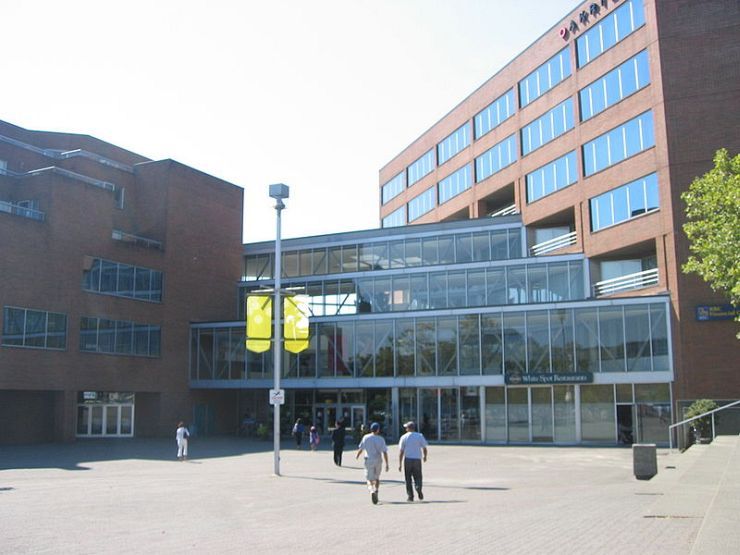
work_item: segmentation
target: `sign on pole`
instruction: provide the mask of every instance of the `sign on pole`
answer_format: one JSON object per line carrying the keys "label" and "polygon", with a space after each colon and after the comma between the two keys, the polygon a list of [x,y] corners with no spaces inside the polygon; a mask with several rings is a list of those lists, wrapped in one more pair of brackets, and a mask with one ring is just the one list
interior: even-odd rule
{"label": "sign on pole", "polygon": [[286,296],[284,304],[284,346],[286,350],[292,353],[298,353],[308,348],[309,344],[309,316],[308,297],[305,295],[297,295],[293,296]]}
{"label": "sign on pole", "polygon": [[269,405],[283,405],[285,402],[285,389],[270,389],[269,394]]}

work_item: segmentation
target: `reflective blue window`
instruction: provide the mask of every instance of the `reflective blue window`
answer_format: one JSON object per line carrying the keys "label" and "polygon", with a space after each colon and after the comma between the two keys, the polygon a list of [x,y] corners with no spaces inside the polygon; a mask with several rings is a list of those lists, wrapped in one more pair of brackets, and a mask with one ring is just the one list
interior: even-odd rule
{"label": "reflective blue window", "polygon": [[569,48],[566,47],[519,82],[519,98],[521,108],[525,106],[539,97],[559,83],[571,75],[571,68],[569,52]]}
{"label": "reflective blue window", "polygon": [[439,203],[441,204],[470,188],[472,184],[471,173],[471,166],[469,164],[455,171],[455,172],[438,183],[438,195]]}
{"label": "reflective blue window", "polygon": [[469,125],[467,123],[456,130],[437,145],[437,159],[438,165],[441,165],[462,150],[467,147],[470,143]]}
{"label": "reflective blue window", "polygon": [[403,171],[382,186],[382,204],[384,204],[401,193],[405,188],[405,173]]}
{"label": "reflective blue window", "polygon": [[654,137],[652,112],[648,111],[639,116],[583,145],[584,175],[588,176],[615,164],[654,145]]}
{"label": "reflective blue window", "polygon": [[530,203],[536,200],[575,183],[577,179],[576,158],[576,151],[571,151],[565,155],[549,163],[526,175],[527,193],[527,202]]}
{"label": "reflective blue window", "polygon": [[573,104],[572,99],[568,98],[563,102],[526,126],[521,129],[521,141],[522,155],[526,155],[566,132],[574,127]]}
{"label": "reflective blue window", "polygon": [[492,130],[514,114],[515,109],[514,102],[514,90],[512,89],[498,98],[478,114],[474,117],[475,137],[476,140]]}
{"label": "reflective blue window", "polygon": [[645,23],[643,0],[628,0],[610,14],[604,18],[576,39],[577,59],[577,67],[582,67],[597,57],[623,39]]}
{"label": "reflective blue window", "polygon": [[654,173],[619,187],[590,200],[591,231],[596,231],[658,209],[658,188],[657,175]]}
{"label": "reflective blue window", "polygon": [[408,178],[407,182],[409,187],[431,172],[434,168],[435,164],[434,149],[431,149],[408,167]]}
{"label": "reflective blue window", "polygon": [[432,210],[435,206],[435,188],[433,187],[426,190],[408,203],[408,221],[411,222]]}
{"label": "reflective blue window", "polygon": [[649,74],[647,52],[643,51],[635,56],[590,85],[579,91],[579,99],[581,115],[581,120],[585,121],[650,83]]}
{"label": "reflective blue window", "polygon": [[406,208],[407,207],[403,206],[382,219],[382,228],[392,227],[396,227],[405,225],[405,214]]}
{"label": "reflective blue window", "polygon": [[479,182],[487,178],[513,163],[517,158],[515,135],[511,135],[491,148],[475,159],[476,182]]}

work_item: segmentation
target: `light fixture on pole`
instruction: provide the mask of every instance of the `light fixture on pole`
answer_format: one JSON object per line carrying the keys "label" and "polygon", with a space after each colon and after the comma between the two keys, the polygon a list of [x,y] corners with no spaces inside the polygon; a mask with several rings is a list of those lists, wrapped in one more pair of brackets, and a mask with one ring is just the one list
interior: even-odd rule
{"label": "light fixture on pole", "polygon": [[[285,207],[283,200],[289,198],[289,186],[280,183],[269,185],[269,196],[275,199],[276,221],[275,268],[274,312],[274,341],[273,345],[274,357],[274,391],[280,392],[280,380],[282,368],[281,312],[281,212]],[[280,403],[274,402],[274,472],[275,476],[280,476]]]}

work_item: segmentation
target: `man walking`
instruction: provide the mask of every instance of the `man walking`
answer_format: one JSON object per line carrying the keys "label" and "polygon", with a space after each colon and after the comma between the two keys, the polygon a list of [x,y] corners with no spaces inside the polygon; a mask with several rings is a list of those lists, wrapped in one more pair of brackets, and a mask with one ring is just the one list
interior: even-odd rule
{"label": "man walking", "polygon": [[336,466],[342,466],[342,458],[345,442],[345,436],[346,432],[343,420],[338,420],[335,425],[335,428],[332,433],[333,450],[334,462]]}
{"label": "man walking", "polygon": [[419,433],[415,431],[415,424],[412,420],[403,425],[407,432],[400,438],[399,445],[399,473],[403,464],[405,472],[405,479],[408,501],[413,502],[414,498],[412,483],[412,477],[419,500],[424,500],[422,489],[422,456],[425,463],[427,459],[427,448],[428,444],[423,434]]}
{"label": "man walking", "polygon": [[388,462],[387,447],[384,439],[380,434],[380,427],[379,423],[375,422],[370,426],[370,433],[364,435],[361,441],[356,456],[358,460],[363,451],[365,452],[365,458],[364,462],[365,470],[365,474],[373,505],[378,503],[379,478],[382,470],[382,459],[385,458],[385,468],[387,473],[389,464]]}

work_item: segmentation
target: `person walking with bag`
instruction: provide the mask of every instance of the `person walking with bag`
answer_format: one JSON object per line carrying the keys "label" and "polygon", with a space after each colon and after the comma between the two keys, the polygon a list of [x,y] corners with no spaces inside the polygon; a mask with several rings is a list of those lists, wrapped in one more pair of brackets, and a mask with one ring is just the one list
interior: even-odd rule
{"label": "person walking with bag", "polygon": [[427,459],[427,450],[428,444],[423,434],[419,433],[415,431],[415,424],[412,420],[403,425],[407,432],[400,438],[399,445],[399,465],[398,470],[401,471],[402,464],[404,467],[407,496],[407,500],[411,502],[414,501],[414,489],[412,486],[412,480],[416,490],[419,500],[424,500],[422,489],[422,456],[425,463]]}
{"label": "person walking with bag", "polygon": [[188,444],[189,432],[183,421],[179,421],[176,432],[176,440],[178,448],[177,455],[178,460],[181,461],[187,460],[188,452]]}

